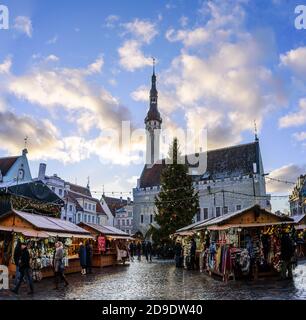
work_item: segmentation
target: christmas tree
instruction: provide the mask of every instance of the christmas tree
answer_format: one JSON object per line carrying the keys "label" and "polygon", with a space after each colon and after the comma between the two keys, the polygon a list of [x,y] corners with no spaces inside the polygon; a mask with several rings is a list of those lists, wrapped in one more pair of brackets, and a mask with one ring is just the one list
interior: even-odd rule
{"label": "christmas tree", "polygon": [[188,173],[188,165],[179,160],[183,159],[180,153],[177,139],[175,138],[170,148],[168,156],[168,163],[162,172],[161,179],[161,191],[155,199],[155,205],[157,209],[155,220],[160,227],[152,229],[152,235],[154,242],[163,243],[171,242],[170,237],[169,236],[179,229],[192,223],[192,219],[199,209],[199,201],[198,194],[193,187],[192,178]]}

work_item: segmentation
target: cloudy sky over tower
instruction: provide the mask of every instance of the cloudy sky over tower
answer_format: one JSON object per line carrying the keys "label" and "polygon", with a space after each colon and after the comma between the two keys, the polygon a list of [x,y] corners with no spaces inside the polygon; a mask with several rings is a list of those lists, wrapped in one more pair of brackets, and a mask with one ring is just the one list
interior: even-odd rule
{"label": "cloudy sky over tower", "polygon": [[[17,1],[2,1],[8,6],[10,15],[9,30],[0,30],[0,156],[17,154],[21,152],[24,137],[29,136],[28,146],[33,176],[38,170],[39,161],[48,161],[47,174],[56,173],[65,179],[85,185],[90,175],[92,190],[101,190],[104,183],[106,191],[131,191],[144,164],[136,163],[139,152],[146,144],[140,139],[131,140],[131,149],[125,144],[122,148],[111,142],[106,133],[110,131],[119,132],[123,121],[129,120],[133,129],[144,128],[144,120],[149,104],[149,92],[152,69],[152,56],[156,57],[160,111],[163,119],[163,126],[173,131],[177,128],[207,128],[209,149],[254,141],[254,119],[257,124],[265,170],[272,177],[287,180],[306,172],[306,30],[297,30],[294,25],[296,1],[276,0],[250,2],[246,0],[222,1],[181,0],[177,1],[133,1],[133,6],[127,1]],[[268,182],[268,191],[278,194],[288,194],[290,184]],[[274,200],[275,209],[284,207],[284,201]]]}

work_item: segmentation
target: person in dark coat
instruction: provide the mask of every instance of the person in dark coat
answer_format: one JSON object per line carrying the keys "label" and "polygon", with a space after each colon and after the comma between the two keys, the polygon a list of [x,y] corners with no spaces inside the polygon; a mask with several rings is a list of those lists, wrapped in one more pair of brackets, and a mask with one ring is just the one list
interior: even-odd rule
{"label": "person in dark coat", "polygon": [[86,248],[82,242],[80,244],[79,251],[79,255],[80,263],[82,270],[81,269],[81,274],[84,275],[86,274]]}
{"label": "person in dark coat", "polygon": [[176,267],[179,268],[181,267],[182,258],[182,254],[183,252],[181,243],[178,240],[175,245],[175,257]]}
{"label": "person in dark coat", "polygon": [[89,241],[87,241],[86,246],[86,272],[87,274],[91,274],[92,272],[92,264],[93,250],[91,245]]}
{"label": "person in dark coat", "polygon": [[135,246],[134,242],[131,242],[129,245],[129,250],[131,261],[134,261],[135,250]]}
{"label": "person in dark coat", "polygon": [[33,281],[31,275],[30,258],[30,254],[28,249],[30,249],[30,243],[26,244],[27,243],[21,243],[21,253],[19,261],[19,268],[20,276],[18,280],[17,284],[13,290],[12,291],[17,294],[24,278],[25,277],[28,283],[30,290],[27,294],[33,294],[34,292]]}
{"label": "person in dark coat", "polygon": [[20,240],[18,238],[17,243],[14,252],[14,257],[13,255],[14,262],[16,266],[16,268],[15,279],[14,284],[17,285],[20,274],[19,269],[19,261],[22,253],[21,244]]}
{"label": "person in dark coat", "polygon": [[141,244],[139,241],[136,246],[137,256],[139,261],[141,261]]}
{"label": "person in dark coat", "polygon": [[291,260],[294,254],[294,248],[292,240],[290,238],[289,234],[285,233],[282,235],[281,242],[281,253],[280,258],[282,262],[281,269],[281,278],[282,280],[286,279],[287,271],[288,273],[287,279],[292,279],[292,262]]}
{"label": "person in dark coat", "polygon": [[196,243],[194,239],[192,237],[191,241],[190,256],[190,266],[193,271],[195,269],[195,265],[196,251]]}
{"label": "person in dark coat", "polygon": [[150,241],[148,241],[146,245],[146,250],[145,248],[146,252],[146,260],[149,261],[149,260],[152,261],[152,245]]}

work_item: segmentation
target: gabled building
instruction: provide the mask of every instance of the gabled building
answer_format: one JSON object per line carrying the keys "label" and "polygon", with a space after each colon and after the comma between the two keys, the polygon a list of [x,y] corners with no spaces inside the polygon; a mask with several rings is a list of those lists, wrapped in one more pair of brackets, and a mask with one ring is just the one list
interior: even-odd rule
{"label": "gabled building", "polygon": [[296,185],[295,185],[291,194],[289,197],[290,211],[291,216],[305,214],[306,212],[306,175],[301,175],[298,179]]}
{"label": "gabled building", "polygon": [[[118,220],[116,220],[116,214],[118,210],[120,211],[121,209],[126,212],[127,216],[128,216],[129,222],[125,221],[130,224],[130,220],[133,214],[133,204],[130,198],[126,199],[121,198],[123,197],[118,198],[106,196],[103,194],[100,201],[101,205],[108,217],[108,223],[106,223],[110,226],[114,226],[121,230],[126,231],[118,227]],[[120,217],[119,219],[119,226],[120,224]],[[124,221],[124,225],[125,227],[125,223]],[[121,215],[120,213],[119,216]],[[131,228],[126,228],[129,229]]]}
{"label": "gabled building", "polygon": [[38,179],[43,181],[49,188],[63,200],[65,204],[61,212],[61,219],[69,221],[77,224],[81,222],[90,223],[101,225],[107,224],[107,216],[101,205],[100,201],[92,196],[89,186],[85,187],[67,182],[61,178],[57,175],[49,176],[46,175],[46,164],[40,164]]}
{"label": "gabled building", "polygon": [[[200,209],[194,218],[195,222],[210,218],[222,216],[251,206],[257,204],[264,208],[271,209],[270,200],[270,196],[266,192],[263,162],[261,156],[259,139],[256,134],[254,142],[208,151],[197,155],[201,158],[207,159],[207,170],[203,175],[192,175],[195,189],[199,191],[199,205]],[[141,232],[144,236],[148,230],[150,225],[154,224],[156,209],[154,204],[155,198],[159,193],[161,185],[161,174],[166,165],[165,159],[158,160],[159,151],[155,149],[159,147],[159,141],[162,119],[158,109],[158,94],[156,86],[156,76],[154,71],[153,73],[150,94],[150,104],[148,112],[145,118],[145,125],[147,133],[147,148],[146,152],[147,156],[147,160],[136,186],[133,190],[133,198],[134,202],[133,211],[133,233]],[[196,165],[188,163],[188,156],[186,162],[190,169],[196,168]]]}
{"label": "gabled building", "polygon": [[18,184],[31,181],[32,178],[28,161],[27,156],[28,151],[25,148],[20,156],[4,157],[0,159],[0,186],[6,186]]}

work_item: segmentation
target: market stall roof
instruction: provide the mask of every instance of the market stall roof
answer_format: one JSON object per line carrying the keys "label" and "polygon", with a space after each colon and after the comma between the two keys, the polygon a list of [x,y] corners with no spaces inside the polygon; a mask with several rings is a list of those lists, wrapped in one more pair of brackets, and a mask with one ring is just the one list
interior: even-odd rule
{"label": "market stall roof", "polygon": [[[232,228],[245,228],[258,227],[262,227],[268,225],[265,223],[251,223],[247,224],[228,224],[219,226],[217,225],[208,226],[207,229],[210,230],[226,230]],[[271,222],[270,221],[269,226],[277,225],[281,225],[285,223],[283,222]]]}
{"label": "market stall roof", "polygon": [[94,224],[82,222],[78,224],[81,226],[83,225],[88,227],[99,233],[101,233],[107,236],[110,236],[118,238],[118,239],[121,238],[127,239],[125,238],[130,238],[132,237],[128,234],[114,227],[109,226],[105,226]]}
{"label": "market stall roof", "polygon": [[[193,231],[200,230],[206,228],[210,226],[220,226],[228,223],[228,225],[233,225],[229,223],[232,218],[241,216],[246,213],[250,211],[258,212],[259,213],[263,213],[269,216],[274,218],[280,223],[294,223],[294,220],[287,216],[280,216],[276,215],[269,211],[265,209],[260,207],[259,205],[255,205],[235,212],[229,213],[220,217],[210,218],[200,222],[192,224],[181,229],[177,230],[176,234],[183,234],[180,232],[189,231]],[[263,225],[267,225],[267,222],[262,224],[255,220],[254,223],[234,224],[240,227],[246,227]],[[268,224],[271,225],[275,224],[277,222],[269,222]]]}
{"label": "market stall roof", "polygon": [[[223,225],[230,221],[232,218],[241,216],[246,213],[250,211],[267,214],[268,216],[276,218],[278,221],[283,223],[286,222],[294,222],[292,221],[294,220],[287,216],[280,216],[273,213],[265,209],[260,207],[259,205],[255,205],[235,212],[229,213],[228,214],[205,221],[194,228],[196,230],[208,227],[208,226],[217,225]],[[256,223],[256,222],[252,223],[255,227]],[[240,226],[247,225],[245,224],[241,224]],[[269,225],[273,224],[269,221]],[[267,223],[264,224],[267,225]]]}
{"label": "market stall roof", "polygon": [[50,236],[49,234],[45,232],[39,231],[32,229],[23,228],[11,226],[0,226],[0,231],[13,232],[18,233],[22,233],[24,236],[36,238],[47,238]]}
{"label": "market stall roof", "polygon": [[299,223],[305,218],[306,214],[300,214],[298,215],[294,215],[290,217],[294,220],[294,223]]}
{"label": "market stall roof", "polygon": [[183,233],[181,232],[191,230],[201,224],[203,224],[203,223],[213,219],[214,218],[209,218],[207,219],[193,223],[185,227],[181,228],[176,231],[176,233]]}
{"label": "market stall roof", "polygon": [[[72,223],[71,222],[55,218],[28,213],[16,210],[12,210],[12,211],[0,217],[0,222],[10,215],[16,215],[27,222],[32,225],[35,232],[41,231],[51,236],[72,237],[82,237],[86,236],[88,238],[92,238],[89,232]],[[14,226],[8,228],[16,228]]]}

